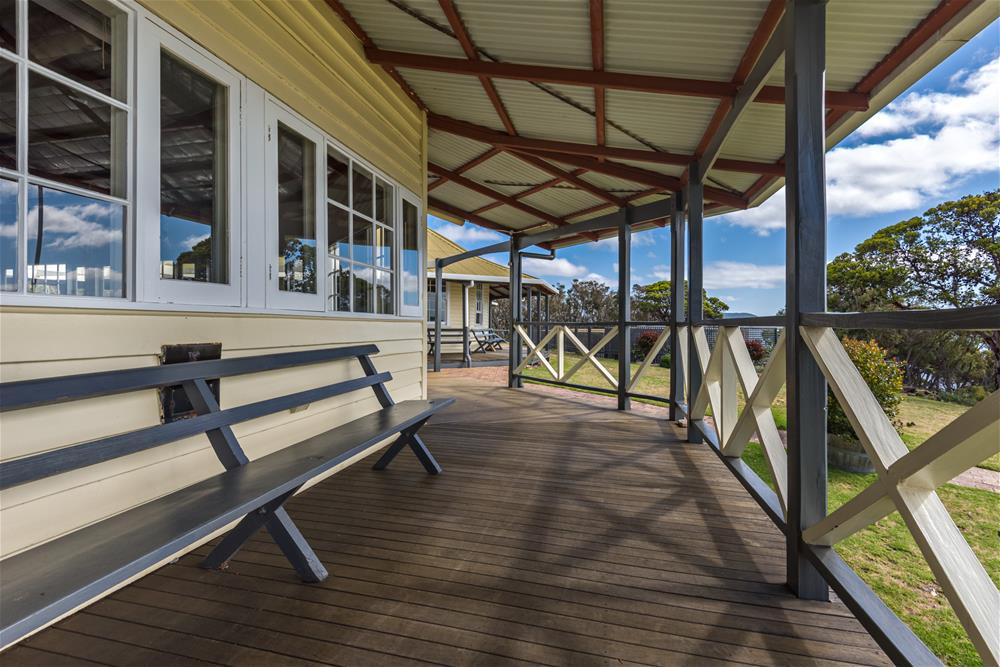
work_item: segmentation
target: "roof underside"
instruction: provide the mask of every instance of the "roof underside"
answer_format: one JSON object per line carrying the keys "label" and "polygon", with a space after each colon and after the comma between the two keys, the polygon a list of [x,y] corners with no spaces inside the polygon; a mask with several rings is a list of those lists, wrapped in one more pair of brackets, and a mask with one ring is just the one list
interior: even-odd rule
{"label": "roof underside", "polygon": [[[464,220],[505,232],[538,231],[581,221],[630,203],[644,203],[669,196],[686,182],[688,167],[721,142],[705,179],[706,216],[757,206],[782,185],[784,149],[783,59],[779,56],[760,82],[763,86],[727,131],[725,117],[772,39],[777,39],[785,0],[606,0],[549,3],[523,0],[328,0],[364,44],[369,59],[384,66],[429,113],[428,195],[430,210],[456,222]],[[997,17],[997,3],[985,0],[830,0],[827,7],[827,144],[834,145]],[[606,233],[561,238],[555,247],[595,240]]]}

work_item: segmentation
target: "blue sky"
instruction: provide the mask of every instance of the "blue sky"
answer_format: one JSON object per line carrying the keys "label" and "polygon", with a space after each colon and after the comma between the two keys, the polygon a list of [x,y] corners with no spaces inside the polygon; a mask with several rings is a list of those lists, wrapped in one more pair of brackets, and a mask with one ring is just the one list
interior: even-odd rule
{"label": "blue sky", "polygon": [[[1000,187],[1000,22],[995,22],[828,153],[828,259],[849,250],[880,228],[921,213],[937,203]],[[784,193],[782,189],[758,208],[705,220],[705,283],[709,293],[724,299],[732,311],[771,314],[784,306]],[[617,242],[612,240],[559,250],[556,262],[525,260],[525,270],[555,283],[590,278],[617,282]],[[658,229],[633,235],[632,284],[669,278],[668,230]],[[430,216],[429,225],[470,249],[501,239],[500,235],[468,223],[463,227]],[[506,257],[490,257],[505,264]]]}

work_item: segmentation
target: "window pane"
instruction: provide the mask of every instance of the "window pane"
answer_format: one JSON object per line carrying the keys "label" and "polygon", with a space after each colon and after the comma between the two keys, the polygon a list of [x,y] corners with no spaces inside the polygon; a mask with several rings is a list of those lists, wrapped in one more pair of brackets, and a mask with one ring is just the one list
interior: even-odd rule
{"label": "window pane", "polygon": [[376,179],[375,190],[375,216],[378,221],[388,224],[391,226],[393,222],[393,187],[381,179]]}
{"label": "window pane", "polygon": [[349,221],[350,217],[348,212],[334,205],[328,205],[328,242],[329,246],[328,251],[330,255],[348,259],[350,258],[350,234]]}
{"label": "window pane", "polygon": [[32,71],[29,75],[29,135],[28,168],[32,174],[97,192],[125,197],[124,153],[126,136],[126,120],[124,112]]}
{"label": "window pane", "polygon": [[225,87],[210,79],[165,52],[161,52],[161,86],[160,185],[161,193],[160,240],[161,278],[228,284],[227,150],[227,100]]}
{"label": "window pane", "polygon": [[17,291],[17,249],[18,187],[16,181],[0,178],[0,291]]}
{"label": "window pane", "polygon": [[316,270],[316,254],[317,246],[315,196],[316,179],[315,168],[315,144],[279,123],[278,128],[278,258],[279,266],[278,289],[284,291],[315,294],[317,289]]}
{"label": "window pane", "polygon": [[373,216],[372,205],[373,194],[372,192],[373,182],[371,173],[355,164],[353,168],[353,209],[369,217]]}
{"label": "window pane", "polygon": [[339,259],[330,258],[329,289],[329,310],[344,312],[350,312],[351,308],[350,291],[350,277],[351,271],[349,263]]}
{"label": "window pane", "polygon": [[124,233],[125,210],[123,206],[35,185],[28,185],[27,246],[27,271],[28,293],[123,297]]}
{"label": "window pane", "polygon": [[386,228],[379,226],[375,226],[376,240],[376,264],[380,267],[392,269],[393,264],[393,232]]}
{"label": "window pane", "polygon": [[125,62],[126,14],[101,0],[82,2],[78,0],[32,0],[28,5],[28,54],[30,59],[67,77],[117,99],[124,100],[126,88]]}
{"label": "window pane", "polygon": [[394,310],[393,306],[392,291],[392,274],[385,271],[376,271],[375,297],[376,301],[376,312],[380,314],[393,314]]}
{"label": "window pane", "polygon": [[349,207],[349,161],[345,156],[331,148],[327,149],[327,198]]}
{"label": "window pane", "polygon": [[16,51],[16,5],[15,0],[0,0],[0,47],[12,51]]}
{"label": "window pane", "polygon": [[359,313],[369,313],[373,312],[373,269],[365,267],[361,267],[355,266],[353,271],[354,287],[354,312]]}
{"label": "window pane", "polygon": [[[17,168],[17,141],[16,137],[17,119],[17,66],[13,63],[4,59],[0,59],[0,166],[13,170]],[[0,0],[1,3],[8,0]]]}
{"label": "window pane", "polygon": [[354,231],[353,236],[353,257],[354,261],[369,264],[373,264],[373,250],[372,246],[373,238],[373,224],[366,220],[355,215],[353,218]]}
{"label": "window pane", "polygon": [[417,207],[403,199],[402,214],[402,303],[406,306],[419,307],[420,291],[420,281],[422,277],[419,252],[419,229]]}

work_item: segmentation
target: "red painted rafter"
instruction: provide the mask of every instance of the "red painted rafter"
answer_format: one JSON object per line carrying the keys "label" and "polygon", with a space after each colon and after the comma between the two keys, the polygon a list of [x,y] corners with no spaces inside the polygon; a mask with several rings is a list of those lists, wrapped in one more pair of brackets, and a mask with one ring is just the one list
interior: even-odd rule
{"label": "red painted rafter", "polygon": [[[744,53],[731,82],[742,87],[766,45],[768,40],[780,21],[784,11],[785,0],[771,0],[762,17]],[[703,154],[718,131],[723,120],[729,112],[733,104],[733,97],[721,100],[696,149],[696,154],[699,158]]]}
{"label": "red painted rafter", "polygon": [[[365,49],[376,48],[375,44],[367,33],[353,17],[347,9],[341,4],[340,0],[326,0],[326,4],[343,20],[345,24],[360,41]],[[422,110],[426,111],[428,107],[392,65],[381,65],[389,75],[418,106]]]}
{"label": "red painted rafter", "polygon": [[[569,154],[612,159],[621,159],[679,166],[687,166],[696,158],[691,155],[636,149],[591,145],[507,135],[485,127],[434,113],[428,113],[428,123],[430,128],[447,132],[492,145],[520,151],[553,153],[551,157],[556,158],[556,154]],[[783,165],[769,163],[740,160],[718,159],[715,167],[722,170],[761,174],[784,175]]]}
{"label": "red painted rafter", "polygon": [[[452,0],[438,0],[441,8],[447,19],[456,38],[459,42],[467,58],[471,61],[479,61],[479,55],[472,41],[457,9]],[[482,86],[508,134],[517,134],[514,124],[493,82],[488,76],[480,75],[479,79]]]}
{"label": "red painted rafter", "polygon": [[562,226],[567,224],[565,220],[524,203],[510,196],[504,194],[438,165],[428,162],[428,170],[440,176],[448,176],[450,180],[459,185],[494,200],[529,214],[553,225]]}
{"label": "red painted rafter", "polygon": [[620,207],[625,205],[626,201],[622,198],[609,193],[598,187],[580,178],[580,174],[585,172],[584,168],[571,172],[567,172],[539,157],[528,153],[514,152],[520,159],[540,170],[544,171],[552,176],[569,183],[609,203]]}
{"label": "red painted rafter", "polygon": [[[381,64],[457,74],[529,81],[537,83],[551,83],[592,87],[599,86],[611,89],[722,99],[734,97],[738,91],[734,84],[727,82],[615,72],[598,72],[591,70],[485,61],[476,61],[431,55],[391,51],[366,46],[366,55],[371,62]],[[831,109],[866,110],[868,106],[868,95],[852,92],[826,91],[826,104]],[[784,89],[779,86],[765,86],[754,100],[758,103],[784,104]]]}
{"label": "red painted rafter", "polygon": [[[603,72],[605,65],[605,39],[604,16],[604,0],[589,0],[592,67],[594,71]],[[601,147],[606,144],[606,92],[604,86],[595,86],[594,91],[595,102],[596,144]]]}
{"label": "red painted rafter", "polygon": [[[454,173],[462,174],[483,163],[501,152],[500,148],[493,147],[469,161],[453,169]],[[448,177],[440,176],[436,181],[428,185],[428,192],[449,181]]]}

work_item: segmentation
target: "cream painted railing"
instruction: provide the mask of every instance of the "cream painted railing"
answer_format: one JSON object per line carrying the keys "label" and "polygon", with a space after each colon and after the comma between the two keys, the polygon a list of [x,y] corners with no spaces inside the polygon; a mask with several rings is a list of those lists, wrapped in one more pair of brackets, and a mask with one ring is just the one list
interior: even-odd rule
{"label": "cream painted railing", "polygon": [[[1000,450],[1000,390],[993,393],[910,452],[849,357],[833,329],[824,327],[802,327],[799,331],[876,468],[877,477],[871,486],[802,533],[806,544],[831,546],[897,510],[975,647],[986,665],[1000,664],[1000,593],[936,493],[937,488]],[[720,450],[726,457],[739,457],[756,430],[758,434],[784,512],[787,500],[787,456],[770,409],[785,380],[785,338],[780,336],[762,373],[758,377],[738,327],[719,327],[715,347],[710,351],[703,326],[691,329],[704,381],[689,411],[693,420],[702,420],[710,407]],[[737,410],[738,387],[747,399],[743,411]]]}

